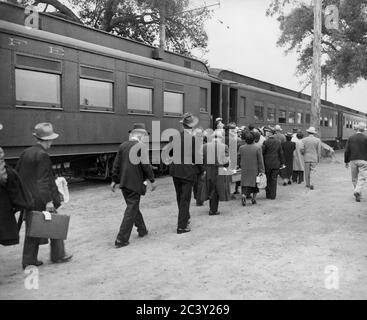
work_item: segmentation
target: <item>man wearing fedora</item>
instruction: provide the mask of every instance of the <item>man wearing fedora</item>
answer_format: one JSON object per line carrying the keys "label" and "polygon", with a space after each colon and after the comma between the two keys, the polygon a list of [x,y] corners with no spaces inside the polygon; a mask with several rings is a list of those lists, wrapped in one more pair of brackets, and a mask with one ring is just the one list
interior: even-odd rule
{"label": "man wearing fedora", "polygon": [[202,165],[202,159],[200,164],[195,165],[195,150],[199,150],[198,146],[195,145],[195,138],[192,133],[192,129],[198,124],[199,119],[190,113],[185,113],[180,122],[182,125],[183,130],[178,138],[179,139],[173,139],[173,150],[179,146],[175,146],[175,141],[180,141],[180,146],[181,150],[180,159],[174,159],[169,168],[169,172],[172,177],[175,188],[178,208],[178,218],[177,233],[180,234],[192,231],[191,230],[190,225],[190,209],[191,195],[195,179],[195,175],[202,174],[203,170]]}
{"label": "man wearing fedora", "polygon": [[360,203],[363,188],[366,182],[367,178],[367,138],[365,134],[363,134],[366,129],[365,125],[361,122],[356,128],[357,132],[349,138],[346,144],[345,152],[344,156],[344,160],[346,168],[349,168],[349,164],[351,168],[352,184],[353,182],[355,200]]}
{"label": "man wearing fedora", "polygon": [[284,142],[286,142],[286,138],[284,134],[280,132],[283,131],[280,125],[275,125],[274,129],[275,131],[274,137],[282,144]]}
{"label": "man wearing fedora", "polygon": [[306,187],[312,190],[314,189],[314,185],[312,183],[312,178],[314,174],[316,167],[320,160],[321,156],[321,140],[315,136],[317,133],[314,127],[310,127],[310,128],[306,130],[308,136],[302,140],[304,145],[304,153],[305,171],[305,175]]}
{"label": "man wearing fedora", "polygon": [[[52,123],[40,123],[35,126],[33,135],[37,140],[37,144],[23,151],[17,164],[16,169],[25,186],[30,192],[34,200],[33,211],[44,211],[55,212],[57,208],[61,205],[61,202],[52,169],[52,163],[47,150],[51,148],[52,142],[60,136],[54,132]],[[30,265],[41,266],[43,263],[37,260],[39,245],[47,243],[47,239],[43,239],[25,236],[23,255],[23,269]],[[51,262],[58,263],[68,262],[73,256],[65,254],[64,241],[62,240],[51,239]],[[28,227],[28,211],[25,216],[26,226],[26,230]]]}
{"label": "man wearing fedora", "polygon": [[276,137],[276,131],[268,127],[264,129],[267,138],[264,142],[262,148],[264,165],[265,167],[265,172],[267,179],[266,194],[266,198],[273,200],[276,198],[277,190],[277,179],[279,172],[280,168],[284,166],[284,154],[281,146],[281,142]]}
{"label": "man wearing fedora", "polygon": [[133,129],[129,131],[130,136],[128,141],[121,144],[114,161],[112,175],[111,189],[114,193],[117,183],[119,185],[126,203],[126,207],[123,219],[114,245],[119,248],[129,245],[129,240],[134,224],[137,228],[139,237],[145,237],[148,233],[140,208],[140,204],[141,196],[145,195],[147,185],[146,181],[149,180],[152,185],[152,191],[156,188],[153,171],[149,161],[149,152],[147,147],[143,140],[149,133],[146,131],[144,123],[135,123]]}

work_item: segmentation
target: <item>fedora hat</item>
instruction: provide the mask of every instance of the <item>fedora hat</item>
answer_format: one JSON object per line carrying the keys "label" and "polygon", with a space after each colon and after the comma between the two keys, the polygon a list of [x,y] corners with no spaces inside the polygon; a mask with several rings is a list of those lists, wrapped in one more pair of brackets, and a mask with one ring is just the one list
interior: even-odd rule
{"label": "fedora hat", "polygon": [[317,132],[315,128],[311,126],[312,127],[310,127],[305,131],[312,134],[317,134]]}
{"label": "fedora hat", "polygon": [[46,140],[53,140],[58,138],[59,136],[59,134],[55,133],[53,129],[53,127],[51,123],[39,123],[35,126],[33,134],[37,139],[48,141]]}
{"label": "fedora hat", "polygon": [[284,135],[287,137],[293,137],[293,133],[289,132],[288,132]]}
{"label": "fedora hat", "polygon": [[199,119],[196,117],[191,114],[193,113],[185,113],[180,121],[180,123],[182,123],[184,125],[191,127],[191,128],[196,126],[199,122]]}
{"label": "fedora hat", "polygon": [[145,124],[143,123],[134,123],[133,125],[133,129],[129,130],[128,132],[129,134],[133,132],[140,132],[145,134],[147,135],[151,134],[146,130]]}
{"label": "fedora hat", "polygon": [[274,130],[277,131],[282,131],[282,129],[280,125],[275,125]]}

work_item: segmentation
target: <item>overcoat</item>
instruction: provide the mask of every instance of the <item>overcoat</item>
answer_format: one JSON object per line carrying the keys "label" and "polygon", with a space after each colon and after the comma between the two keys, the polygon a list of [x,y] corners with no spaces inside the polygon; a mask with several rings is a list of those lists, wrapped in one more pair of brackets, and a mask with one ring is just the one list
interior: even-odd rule
{"label": "overcoat", "polygon": [[282,148],[284,155],[284,159],[286,168],[285,168],[280,171],[282,179],[286,178],[290,178],[292,176],[293,170],[293,155],[296,148],[296,144],[291,141],[287,141],[282,143]]}
{"label": "overcoat", "polygon": [[304,151],[304,145],[302,139],[295,138],[295,139],[291,141],[294,141],[296,145],[296,148],[294,152],[293,165],[293,170],[296,171],[304,171],[304,159],[303,155]]}
{"label": "overcoat", "polygon": [[265,173],[265,171],[262,152],[262,148],[254,144],[245,144],[240,147],[239,152],[240,156],[241,178],[241,186],[248,187],[256,187],[256,178],[259,173]]}
{"label": "overcoat", "polygon": [[201,198],[202,201],[205,201],[209,199],[212,192],[216,190],[219,196],[219,201],[230,201],[230,176],[224,175],[220,175],[219,172],[220,168],[228,167],[229,163],[229,155],[228,146],[223,143],[220,139],[214,139],[208,143],[203,146],[202,150],[204,165],[206,171],[205,180],[205,186],[206,192],[204,192]]}
{"label": "overcoat", "polygon": [[15,218],[15,212],[22,210],[31,210],[33,206],[33,200],[28,190],[26,190],[17,173],[12,168],[5,166],[7,176],[7,180],[5,184],[0,183],[0,244],[5,245],[3,246],[15,245],[19,243],[19,235],[17,222]]}
{"label": "overcoat", "polygon": [[266,170],[279,169],[284,162],[284,156],[281,144],[278,139],[277,140],[274,136],[270,136],[264,143],[262,147],[263,151],[263,155],[265,168]]}

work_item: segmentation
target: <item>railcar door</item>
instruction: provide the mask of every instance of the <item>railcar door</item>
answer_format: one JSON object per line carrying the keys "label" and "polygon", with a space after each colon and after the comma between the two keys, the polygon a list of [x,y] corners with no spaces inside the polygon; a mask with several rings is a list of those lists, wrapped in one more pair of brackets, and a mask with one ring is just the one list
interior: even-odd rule
{"label": "railcar door", "polygon": [[230,88],[230,93],[229,112],[229,122],[235,122],[237,125],[237,115],[238,97],[238,89],[232,88]]}
{"label": "railcar door", "polygon": [[214,127],[215,119],[219,117],[222,117],[221,110],[221,84],[213,82],[211,84],[211,120],[210,118],[212,128],[215,129]]}
{"label": "railcar door", "polygon": [[343,137],[343,113],[339,111],[338,114],[337,132],[337,139],[340,141],[342,141]]}

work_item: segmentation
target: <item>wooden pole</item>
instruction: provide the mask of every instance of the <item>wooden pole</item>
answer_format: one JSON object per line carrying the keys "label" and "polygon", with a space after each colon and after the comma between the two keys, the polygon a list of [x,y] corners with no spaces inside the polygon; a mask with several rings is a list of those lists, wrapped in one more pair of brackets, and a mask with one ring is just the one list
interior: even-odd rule
{"label": "wooden pole", "polygon": [[314,30],[313,53],[313,68],[312,72],[313,76],[312,88],[311,109],[311,122],[320,135],[320,118],[321,100],[320,102],[321,94],[321,85],[322,81],[321,76],[321,48],[322,26],[322,0],[314,0]]}
{"label": "wooden pole", "polygon": [[160,0],[160,20],[159,31],[160,35],[159,42],[159,48],[163,50],[167,49],[166,48],[166,0]]}

